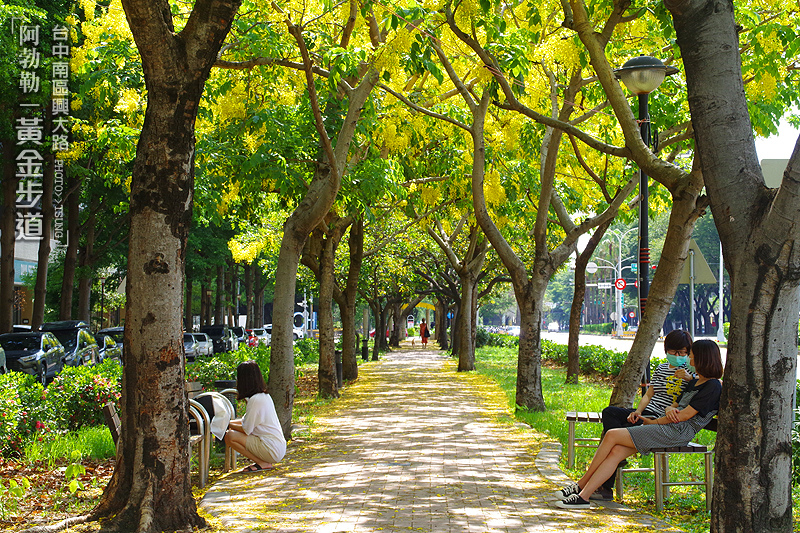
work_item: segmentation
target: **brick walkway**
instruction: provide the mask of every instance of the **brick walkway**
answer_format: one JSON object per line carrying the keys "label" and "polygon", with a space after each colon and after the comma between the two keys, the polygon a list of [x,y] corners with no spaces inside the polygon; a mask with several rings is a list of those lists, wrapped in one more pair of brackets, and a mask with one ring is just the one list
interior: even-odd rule
{"label": "brick walkway", "polygon": [[221,520],[227,532],[269,531],[282,533],[395,532],[416,531],[454,533],[493,532],[668,531],[664,524],[616,503],[593,504],[592,511],[572,512],[556,509],[551,493],[567,480],[558,467],[559,445],[546,443],[533,458],[515,425],[498,421],[508,415],[484,402],[472,382],[455,374],[454,365],[438,352],[399,350],[387,355],[381,362],[361,365],[359,380],[343,391],[343,397],[334,403],[330,414],[315,421],[314,439],[290,443],[288,456],[273,470],[262,473],[229,475],[211,487],[200,506]]}

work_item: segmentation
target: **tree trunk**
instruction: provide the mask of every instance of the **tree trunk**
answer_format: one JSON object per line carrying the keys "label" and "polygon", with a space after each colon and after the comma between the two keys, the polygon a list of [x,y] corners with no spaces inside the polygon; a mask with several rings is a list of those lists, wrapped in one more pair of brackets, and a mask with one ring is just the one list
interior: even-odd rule
{"label": "tree trunk", "polygon": [[184,263],[192,206],[194,147],[194,124],[204,84],[240,3],[236,1],[205,1],[196,3],[184,29],[176,34],[171,23],[169,3],[163,0],[123,0],[123,6],[140,53],[148,89],[148,102],[132,175],[130,212],[131,216],[126,295],[127,300],[122,387],[122,432],[115,471],[97,508],[91,513],[94,518],[111,517],[106,527],[116,530],[142,532],[185,530],[206,525],[197,512],[189,475],[187,399],[182,351],[182,323]]}
{"label": "tree trunk", "polygon": [[688,252],[691,236],[698,217],[703,213],[707,200],[699,196],[702,186],[702,176],[697,172],[693,172],[684,186],[673,193],[673,203],[662,255],[656,272],[652,279],[645,312],[641,318],[637,332],[627,358],[618,377],[610,399],[610,406],[628,407],[632,405],[659,334],[673,301]]}
{"label": "tree trunk", "polygon": [[67,184],[68,194],[65,199],[67,208],[67,245],[64,258],[59,320],[68,320],[72,318],[73,291],[74,287],[80,237],[80,209],[79,205],[80,189],[80,180],[75,176],[67,174]]}
{"label": "tree trunk", "polygon": [[37,255],[37,268],[31,324],[32,330],[37,330],[44,321],[44,316],[49,259],[51,250],[51,239],[55,210],[53,203],[54,184],[56,171],[63,180],[63,161],[59,163],[59,169],[55,168],[55,158],[52,153],[45,156],[45,164],[43,176],[42,217],[43,227],[42,239],[40,240]]}
{"label": "tree trunk", "polygon": [[255,266],[255,290],[254,313],[254,322],[256,327],[262,327],[265,325],[264,314],[264,296],[267,279],[263,273],[260,265],[256,261]]}
{"label": "tree trunk", "polygon": [[800,259],[797,243],[800,236],[800,142],[796,145],[778,190],[766,189],[756,153],[741,73],[738,37],[733,3],[707,0],[665,1],[671,12],[686,71],[688,99],[695,131],[696,148],[731,282],[731,319],[715,456],[715,477],[711,523],[711,532],[788,532],[792,530],[792,507],[791,492],[793,403],[796,381],[798,312],[800,308],[797,269]]}
{"label": "tree trunk", "polygon": [[254,326],[254,296],[253,273],[254,267],[252,263],[244,265],[245,277],[246,309],[246,328],[251,330]]}
{"label": "tree trunk", "polygon": [[579,339],[581,315],[586,291],[586,266],[613,220],[609,220],[597,227],[584,249],[576,258],[574,281],[574,292],[569,321],[568,334],[568,356],[567,373],[565,383],[577,383],[580,372]]}
{"label": "tree trunk", "polygon": [[335,258],[337,239],[331,236],[323,236],[319,267],[319,303],[318,310],[319,348],[319,365],[318,370],[319,396],[323,398],[335,398],[339,396],[334,354],[335,347],[332,306],[333,302]]}
{"label": "tree trunk", "polygon": [[542,305],[549,275],[543,280],[531,280],[526,290],[521,293],[516,291],[517,303],[521,312],[516,392],[515,401],[516,405],[532,411],[544,411],[546,407],[544,402],[541,379],[541,339]]}
{"label": "tree trunk", "polygon": [[[342,293],[344,306],[340,306],[343,329],[342,335],[343,345],[342,353],[343,375],[343,380],[354,380],[358,378],[358,370],[357,353],[359,348],[356,344],[356,305],[358,294],[358,284],[363,258],[363,239],[364,235],[363,218],[359,218],[350,228],[350,236],[348,241],[349,249],[349,262],[347,278],[345,282],[345,287]],[[365,336],[368,336],[368,331],[364,331]]]}
{"label": "tree trunk", "polygon": [[14,290],[14,268],[15,246],[16,193],[19,181],[16,175],[16,144],[14,139],[5,139],[0,144],[3,151],[3,181],[2,185],[3,197],[2,224],[0,231],[0,333],[12,332],[13,322]]}
{"label": "tree trunk", "polygon": [[225,277],[225,270],[223,264],[217,267],[216,287],[214,311],[214,324],[219,325],[223,324],[224,310],[224,299]]}
{"label": "tree trunk", "polygon": [[88,324],[91,324],[91,294],[93,278],[92,268],[94,261],[94,245],[96,237],[96,216],[94,211],[86,222],[86,237],[84,246],[79,250],[78,289],[78,319],[83,321]]}
{"label": "tree trunk", "polygon": [[230,296],[231,305],[227,308],[228,320],[228,324],[231,326],[239,326],[239,266],[231,260],[229,264],[231,275],[229,280],[230,284],[228,288],[228,293]]}
{"label": "tree trunk", "polygon": [[184,330],[187,332],[193,332],[193,314],[192,310],[193,294],[193,284],[191,279],[187,276],[184,281],[185,287],[184,314]]}
{"label": "tree trunk", "polygon": [[437,298],[435,314],[436,312],[436,340],[442,350],[448,350],[449,348],[447,321],[447,311],[448,307],[446,302],[442,298]]}

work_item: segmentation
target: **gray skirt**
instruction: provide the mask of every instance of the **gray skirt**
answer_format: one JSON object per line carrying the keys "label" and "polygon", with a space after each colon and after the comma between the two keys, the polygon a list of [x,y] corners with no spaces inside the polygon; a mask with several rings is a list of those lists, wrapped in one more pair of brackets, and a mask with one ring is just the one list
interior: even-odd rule
{"label": "gray skirt", "polygon": [[655,424],[635,426],[627,428],[636,449],[640,454],[645,455],[650,453],[652,449],[683,446],[687,445],[702,428],[712,419],[717,411],[713,411],[702,417],[698,414],[688,420],[682,422],[659,425]]}

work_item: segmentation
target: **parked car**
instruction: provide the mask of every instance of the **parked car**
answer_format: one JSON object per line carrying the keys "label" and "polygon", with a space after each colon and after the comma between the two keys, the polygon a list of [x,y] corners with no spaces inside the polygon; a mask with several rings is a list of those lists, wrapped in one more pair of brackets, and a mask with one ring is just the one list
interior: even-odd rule
{"label": "parked car", "polygon": [[193,333],[193,335],[198,344],[197,355],[202,356],[212,356],[214,352],[213,343],[212,339],[205,333]]}
{"label": "parked car", "polygon": [[64,347],[65,351],[65,365],[71,366],[90,365],[96,364],[100,361],[99,347],[95,339],[89,331],[88,326],[85,322],[78,320],[67,320],[63,321],[50,322],[42,324],[41,330],[51,332],[61,343]]}
{"label": "parked car", "polygon": [[122,343],[117,343],[113,337],[109,335],[98,335],[99,342],[99,359],[101,362],[108,359],[115,360],[118,364],[122,365]]}
{"label": "parked car", "polygon": [[5,353],[6,361],[10,370],[28,373],[35,376],[44,385],[63,369],[65,356],[65,351],[63,346],[53,334],[49,332],[35,331],[37,332],[25,332],[9,333],[0,335],[0,343]]}
{"label": "parked car", "polygon": [[101,329],[97,333],[97,338],[105,335],[112,337],[121,351],[123,347],[124,337],[124,326],[117,326],[115,327],[110,327]]}
{"label": "parked car", "polygon": [[271,335],[267,332],[265,328],[256,328],[252,329],[248,329],[247,331],[253,341],[251,346],[255,346],[259,343],[269,346],[271,342]]}
{"label": "parked car", "polygon": [[194,336],[190,333],[184,333],[183,337],[184,347],[184,354],[187,362],[191,362],[194,361],[197,354],[198,344]]}
{"label": "parked car", "polygon": [[213,350],[215,354],[231,351],[234,349],[232,343],[233,336],[227,326],[223,325],[213,325],[211,326],[203,326],[199,329],[201,333],[205,333],[213,340]]}
{"label": "parked car", "polygon": [[239,326],[232,326],[230,329],[232,333],[233,333],[237,340],[235,349],[240,345],[248,343],[248,335],[244,328]]}
{"label": "parked car", "polygon": [[[303,339],[305,336],[303,329],[298,327],[293,327],[293,340]],[[269,334],[271,343],[272,328],[272,324],[266,324],[264,327],[265,331]]]}
{"label": "parked car", "polygon": [[12,332],[27,332],[32,331],[32,329],[30,325],[18,324],[14,324],[12,328]]}

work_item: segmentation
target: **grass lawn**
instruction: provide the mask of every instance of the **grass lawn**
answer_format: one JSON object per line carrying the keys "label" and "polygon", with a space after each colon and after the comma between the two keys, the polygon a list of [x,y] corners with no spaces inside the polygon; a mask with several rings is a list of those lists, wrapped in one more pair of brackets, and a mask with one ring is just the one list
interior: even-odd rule
{"label": "grass lawn", "polygon": [[[542,387],[547,411],[539,413],[518,409],[515,416],[536,430],[548,435],[563,445],[561,468],[570,478],[577,479],[584,473],[593,454],[593,448],[576,448],[576,464],[574,469],[567,469],[567,454],[568,428],[564,412],[573,410],[586,411],[600,411],[608,405],[613,385],[610,380],[581,376],[580,384],[565,384],[566,370],[562,368],[542,368]],[[625,477],[624,504],[654,515],[689,533],[704,533],[709,531],[709,514],[707,510],[703,486],[671,487],[663,512],[656,512],[653,473],[628,473]],[[476,350],[476,371],[497,382],[506,393],[510,407],[514,406],[517,364],[517,348],[484,347]],[[702,480],[703,463],[702,454],[690,458],[689,454],[670,457],[670,474],[674,480]],[[599,437],[602,429],[601,424],[579,423],[576,427],[576,437]],[[793,487],[794,531],[799,531],[800,489]],[[630,467],[653,467],[652,454],[645,457],[636,455],[629,459]],[[694,442],[713,445],[717,434],[703,430],[695,437]]]}

